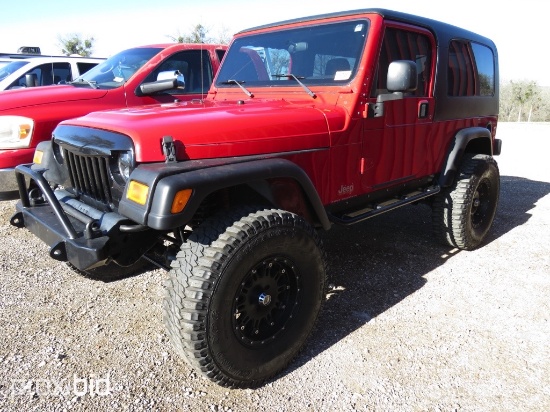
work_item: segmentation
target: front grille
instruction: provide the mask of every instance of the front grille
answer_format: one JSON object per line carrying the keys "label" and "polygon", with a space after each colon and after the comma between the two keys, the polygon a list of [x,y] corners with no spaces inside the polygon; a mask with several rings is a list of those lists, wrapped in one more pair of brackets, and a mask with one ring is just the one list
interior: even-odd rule
{"label": "front grille", "polygon": [[86,195],[97,201],[108,204],[112,203],[111,182],[109,168],[109,157],[105,156],[89,155],[76,154],[64,149],[64,158],[67,163],[71,184],[74,189],[77,193]]}

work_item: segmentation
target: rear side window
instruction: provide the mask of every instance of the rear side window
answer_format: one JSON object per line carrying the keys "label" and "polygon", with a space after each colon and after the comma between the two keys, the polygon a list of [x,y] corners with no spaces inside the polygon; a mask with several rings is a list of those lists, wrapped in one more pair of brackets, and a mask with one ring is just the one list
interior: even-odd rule
{"label": "rear side window", "polygon": [[460,40],[453,40],[450,44],[449,51],[447,92],[449,96],[454,96],[458,97],[467,96],[490,96],[494,95],[495,87],[495,75],[494,56],[492,51],[489,47],[476,43]]}
{"label": "rear side window", "polygon": [[482,96],[490,96],[494,95],[495,87],[495,71],[494,56],[492,51],[489,47],[476,43],[470,43],[473,51],[475,65],[479,79],[479,94]]}
{"label": "rear side window", "polygon": [[376,76],[371,93],[371,97],[375,97],[379,94],[387,93],[386,85],[388,68],[391,62],[399,60],[410,60],[416,62],[418,79],[418,86],[416,92],[416,96],[428,96],[429,92],[430,71],[432,64],[432,46],[429,38],[425,35],[419,32],[389,27],[385,31],[381,50],[377,68]]}

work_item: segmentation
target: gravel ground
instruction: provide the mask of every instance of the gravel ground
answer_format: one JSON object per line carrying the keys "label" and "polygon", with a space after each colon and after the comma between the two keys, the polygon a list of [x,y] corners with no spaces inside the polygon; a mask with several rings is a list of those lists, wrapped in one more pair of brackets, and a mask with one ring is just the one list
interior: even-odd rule
{"label": "gravel ground", "polygon": [[550,167],[545,159],[550,150],[550,125],[500,124],[498,135],[503,141],[503,155],[497,158],[501,171],[501,199],[494,228],[485,246],[470,253],[439,246],[432,240],[429,207],[411,206],[349,228],[336,227],[323,236],[330,262],[331,282],[335,285],[327,300],[316,331],[300,356],[278,377],[257,390],[231,390],[217,386],[197,374],[175,355],[164,331],[161,315],[162,281],[166,274],[159,270],[108,284],[78,276],[65,266],[47,257],[47,247],[26,231],[13,228],[8,224],[15,202],[0,202],[0,326],[3,338],[0,350],[0,411],[108,411],[113,410],[274,411],[545,411],[550,410],[550,214]]}

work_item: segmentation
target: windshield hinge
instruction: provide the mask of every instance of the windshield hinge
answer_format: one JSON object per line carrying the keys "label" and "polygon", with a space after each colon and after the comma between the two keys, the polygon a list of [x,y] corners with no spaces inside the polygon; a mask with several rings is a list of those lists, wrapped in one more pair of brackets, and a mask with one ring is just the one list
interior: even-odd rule
{"label": "windshield hinge", "polygon": [[163,136],[162,141],[162,148],[166,163],[171,162],[176,162],[176,150],[174,142],[172,136]]}

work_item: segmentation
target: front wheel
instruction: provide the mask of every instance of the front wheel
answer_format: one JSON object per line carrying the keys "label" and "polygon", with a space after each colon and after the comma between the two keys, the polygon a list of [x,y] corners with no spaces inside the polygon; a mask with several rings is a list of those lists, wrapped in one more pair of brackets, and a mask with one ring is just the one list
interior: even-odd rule
{"label": "front wheel", "polygon": [[435,232],[444,243],[463,250],[472,250],[476,248],[483,242],[493,223],[499,198],[500,184],[500,178],[498,166],[493,157],[486,155],[467,155],[460,166],[458,178],[452,187],[441,192],[434,201],[432,215]]}
{"label": "front wheel", "polygon": [[209,378],[222,385],[233,387],[255,387],[280,371],[297,355],[310,334],[325,296],[326,274],[324,255],[316,231],[298,215],[275,209],[253,210],[239,209],[205,221],[192,233],[173,263],[167,284],[164,308],[164,317],[168,332],[177,352]]}

